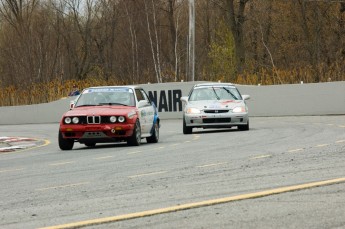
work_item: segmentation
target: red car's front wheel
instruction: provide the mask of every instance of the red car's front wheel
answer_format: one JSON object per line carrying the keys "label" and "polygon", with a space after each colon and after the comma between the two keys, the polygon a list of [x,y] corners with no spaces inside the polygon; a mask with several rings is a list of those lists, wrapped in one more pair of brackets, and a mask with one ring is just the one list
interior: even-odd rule
{"label": "red car's front wheel", "polygon": [[61,131],[59,131],[58,141],[60,149],[63,150],[71,150],[73,148],[74,144],[74,140],[72,139],[67,139],[63,138]]}
{"label": "red car's front wheel", "polygon": [[133,146],[139,146],[141,142],[141,128],[139,120],[137,120],[134,127],[132,136],[129,137],[127,143],[128,145]]}

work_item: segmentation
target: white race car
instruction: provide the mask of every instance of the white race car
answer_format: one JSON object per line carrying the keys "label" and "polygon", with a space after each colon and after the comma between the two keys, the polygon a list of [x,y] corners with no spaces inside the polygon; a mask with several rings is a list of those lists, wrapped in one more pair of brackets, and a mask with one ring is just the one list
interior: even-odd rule
{"label": "white race car", "polygon": [[188,96],[184,97],[181,97],[181,101],[185,103],[183,114],[183,134],[191,134],[193,128],[229,128],[235,126],[237,126],[239,130],[249,130],[249,125],[248,108],[246,102],[250,97],[249,95],[241,95],[235,85],[228,83],[205,83],[201,84],[198,84],[193,87]]}

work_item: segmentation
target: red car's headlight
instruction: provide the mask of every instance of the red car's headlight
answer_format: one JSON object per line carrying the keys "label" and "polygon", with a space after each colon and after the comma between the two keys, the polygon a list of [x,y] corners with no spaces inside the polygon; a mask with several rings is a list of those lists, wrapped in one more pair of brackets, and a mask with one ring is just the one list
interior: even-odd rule
{"label": "red car's headlight", "polygon": [[66,124],[70,124],[72,121],[72,119],[70,117],[66,117],[65,119],[64,117],[64,121]]}
{"label": "red car's headlight", "polygon": [[109,119],[111,123],[115,123],[117,119],[116,116],[111,116]]}
{"label": "red car's headlight", "polygon": [[75,124],[79,123],[79,118],[78,117],[74,117],[72,120],[73,123]]}
{"label": "red car's headlight", "polygon": [[123,116],[119,116],[118,119],[118,121],[122,123],[123,122],[125,121],[125,117]]}
{"label": "red car's headlight", "polygon": [[76,124],[80,123],[78,122],[80,121],[78,117],[65,117],[64,119],[64,123],[67,124],[72,124],[70,123]]}

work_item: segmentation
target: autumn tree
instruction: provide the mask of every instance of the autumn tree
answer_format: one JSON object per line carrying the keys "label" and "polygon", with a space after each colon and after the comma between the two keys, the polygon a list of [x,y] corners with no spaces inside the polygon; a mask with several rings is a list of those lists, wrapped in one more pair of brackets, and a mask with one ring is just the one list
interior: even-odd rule
{"label": "autumn tree", "polygon": [[234,0],[225,0],[226,2],[227,23],[233,35],[235,44],[235,49],[237,68],[237,72],[241,74],[245,66],[246,60],[245,52],[244,37],[244,31],[243,31],[245,20],[246,20],[245,11],[246,6],[249,1],[250,0],[239,0],[237,5]]}
{"label": "autumn tree", "polygon": [[[188,37],[189,23],[188,0],[0,0],[0,87],[23,88],[33,85],[39,89],[41,85],[58,81],[62,83],[69,80],[99,82],[116,82],[120,84],[135,84],[151,82],[166,82],[187,80],[188,66]],[[270,84],[307,82],[322,82],[330,80],[345,80],[345,38],[345,2],[339,1],[298,0],[294,1],[276,0],[264,1],[242,0],[196,0],[195,5],[195,80],[224,80],[232,82]],[[44,95],[43,101],[47,101],[52,95]]]}
{"label": "autumn tree", "polygon": [[216,81],[220,80],[224,82],[234,82],[236,77],[235,78],[236,69],[235,46],[233,36],[231,32],[228,29],[224,22],[218,25],[217,28],[215,37],[210,45],[210,50],[208,54],[209,58],[210,58],[210,62],[208,66],[209,78],[204,80],[211,80]]}

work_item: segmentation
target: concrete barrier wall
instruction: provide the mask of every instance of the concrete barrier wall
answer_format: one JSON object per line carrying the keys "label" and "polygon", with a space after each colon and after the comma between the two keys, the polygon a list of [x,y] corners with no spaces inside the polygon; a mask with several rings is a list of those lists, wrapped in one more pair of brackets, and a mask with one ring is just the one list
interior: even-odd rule
{"label": "concrete barrier wall", "polygon": [[[242,94],[249,94],[251,98],[248,102],[250,116],[289,116],[312,115],[345,115],[345,82],[337,82],[306,84],[282,85],[262,86],[236,85]],[[11,124],[57,123],[65,111],[69,110],[69,104],[73,97],[68,97],[49,103],[33,105],[4,107],[0,107],[0,125]],[[193,85],[201,82],[183,82],[180,83],[145,84],[141,85],[148,93],[152,100],[154,100],[159,110],[161,119],[167,119],[182,118],[182,104],[179,100],[180,96],[187,96]]]}
{"label": "concrete barrier wall", "polygon": [[303,84],[287,85],[261,86],[254,87],[252,86],[239,86],[240,93],[251,95],[251,100],[248,101],[249,106],[254,116],[283,116],[306,115],[341,115],[345,114],[345,82],[332,82],[328,83]]}

